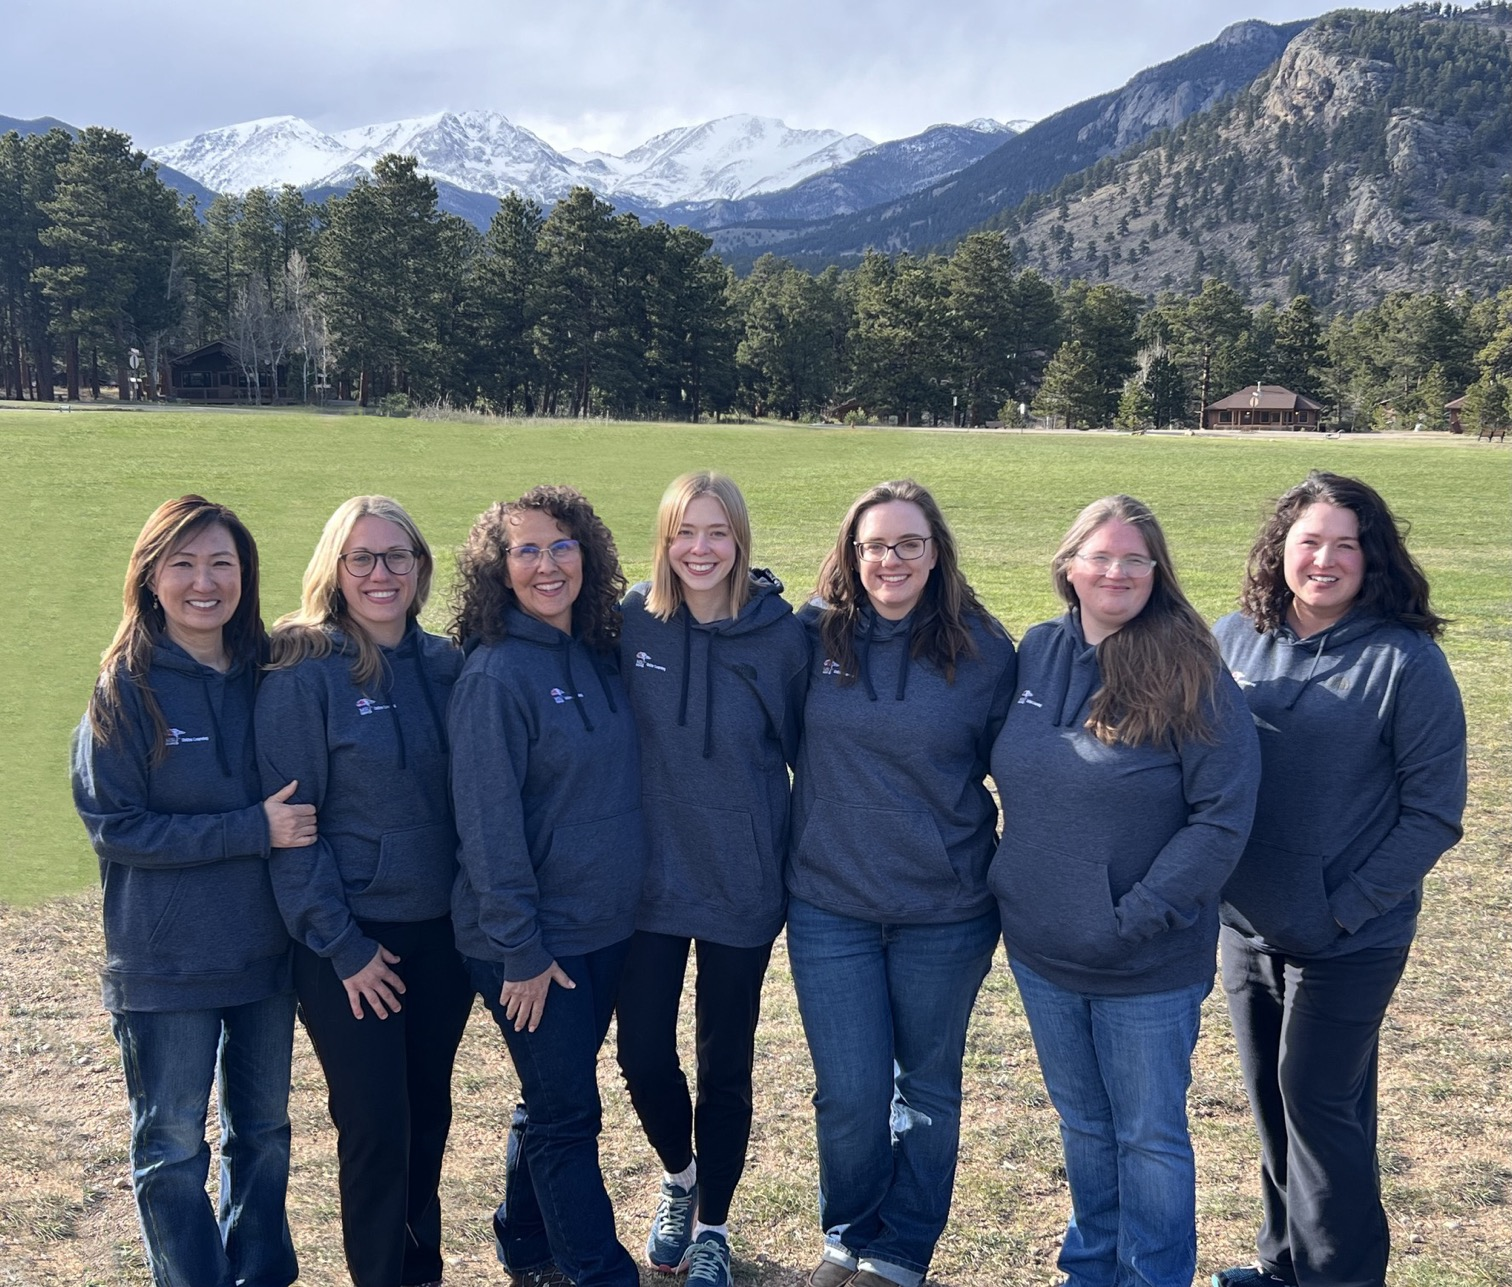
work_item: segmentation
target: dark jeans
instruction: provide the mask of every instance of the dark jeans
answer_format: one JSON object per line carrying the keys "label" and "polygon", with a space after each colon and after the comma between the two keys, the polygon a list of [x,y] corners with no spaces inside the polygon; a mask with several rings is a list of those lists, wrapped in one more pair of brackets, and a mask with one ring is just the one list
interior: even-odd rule
{"label": "dark jeans", "polygon": [[637,1267],[617,1238],[613,1213],[599,1166],[598,1139],[601,1128],[601,1105],[597,1082],[597,1057],[607,1032],[629,939],[585,955],[557,957],[557,963],[576,986],[570,990],[553,984],[537,1031],[516,1031],[499,1002],[505,974],[500,963],[467,958],[471,980],[504,1035],[518,1077],[527,1113],[523,1155],[512,1179],[522,1206],[529,1207],[528,1191],[538,1206],[554,1262],[579,1287],[638,1287]]}
{"label": "dark jeans", "polygon": [[344,986],[329,962],[298,943],[295,949],[294,974],[301,1015],[327,1079],[329,1113],[336,1127],[343,1242],[349,1272],[356,1287],[400,1287],[442,1278],[439,1178],[451,1117],[451,1078],[454,1059],[471,1007],[473,993],[454,943],[449,916],[418,923],[360,922],[363,932],[402,958],[392,968],[406,984],[400,1010],[380,1020],[365,1006],[362,1020],[353,1018]]}
{"label": "dark jeans", "polygon": [[637,1115],[666,1172],[677,1173],[687,1168],[696,1150],[698,1161],[698,1219],[709,1225],[723,1225],[746,1160],[752,1117],[752,1072],[762,985],[772,947],[738,948],[697,939],[695,1001],[697,1104],[692,1102],[677,1050],[677,1023],[691,939],[638,931],[632,938],[621,981],[617,1009],[617,1056]]}
{"label": "dark jeans", "polygon": [[[289,1093],[294,998],[286,993],[247,1004],[211,1010],[113,1012],[112,1028],[120,1048],[132,1119],[131,1158],[133,1187],[147,1258],[156,1287],[287,1287],[299,1274],[285,1216],[285,1197],[290,1155]],[[212,1211],[205,1187],[211,1154],[205,1138],[206,1103],[213,1086],[218,1090],[221,1137],[218,1211]]]}
{"label": "dark jeans", "polygon": [[1376,1154],[1378,1037],[1383,1017],[1406,964],[1410,947],[1371,949],[1328,959],[1299,958],[1258,951],[1226,927],[1221,932],[1222,977],[1246,1086],[1261,1141],[1263,1221],[1257,1241],[1260,1262],[1270,1271],[1303,1287],[1383,1287],[1389,1255],[1389,1229],[1381,1202]]}

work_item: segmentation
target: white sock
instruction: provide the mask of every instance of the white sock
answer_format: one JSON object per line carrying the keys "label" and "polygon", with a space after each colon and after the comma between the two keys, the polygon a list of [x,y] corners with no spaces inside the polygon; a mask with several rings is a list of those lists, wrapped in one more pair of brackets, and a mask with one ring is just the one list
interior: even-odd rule
{"label": "white sock", "polygon": [[729,1238],[728,1227],[727,1223],[718,1225],[709,1225],[696,1220],[693,1235],[694,1241],[705,1232],[718,1233],[727,1243]]}
{"label": "white sock", "polygon": [[664,1182],[680,1187],[686,1191],[691,1189],[696,1182],[697,1176],[696,1156],[683,1171],[675,1174],[668,1172],[664,1172]]}

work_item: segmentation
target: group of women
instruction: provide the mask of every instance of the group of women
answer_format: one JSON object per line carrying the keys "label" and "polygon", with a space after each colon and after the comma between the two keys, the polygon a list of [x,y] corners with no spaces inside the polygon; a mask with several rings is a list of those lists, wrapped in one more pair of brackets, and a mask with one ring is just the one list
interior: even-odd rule
{"label": "group of women", "polygon": [[[956,1168],[967,1021],[1002,939],[1061,1128],[1072,1212],[1058,1260],[1068,1287],[1187,1287],[1196,1268],[1195,1175],[1184,1101],[1216,949],[1261,1144],[1263,1214],[1258,1263],[1215,1274],[1216,1287],[1381,1287],[1389,1248],[1375,1165],[1377,1034],[1412,940],[1425,872],[1457,840],[1465,787],[1465,723],[1423,577],[1383,499],[1362,481],[1316,472],[1280,499],[1252,548],[1238,611],[1209,630],[1185,597],[1156,517],[1127,495],[1096,500],[1073,521],[1050,566],[1065,613],[1013,642],[967,583],[952,530],[928,490],[908,480],[871,487],[847,511],[810,601],[793,612],[776,578],[755,566],[748,509],[729,478],[696,472],[671,484],[658,513],[651,580],[628,591],[612,536],[581,493],[542,486],[482,514],[460,553],[449,640],[418,625],[435,572],[431,549],[405,510],[385,496],[353,497],[327,522],[304,577],[300,606],[263,634],[254,540],[232,511],[193,495],[166,503],[148,519],[128,563],[123,618],[74,743],[74,795],[101,862],[107,956],[103,986],[131,1097],[133,1185],[150,1266],[162,1287],[286,1287],[298,1273],[285,1219],[289,1069],[295,1002],[328,1081],[347,1264],[356,1287],[413,1287],[442,1279],[439,1175],[450,1122],[451,1067],[475,994],[499,1026],[520,1082],[494,1231],[501,1263],[525,1287],[631,1287],[638,1279],[599,1172],[597,1055],[617,1012],[617,1060],[662,1174],[645,1260],[700,1287],[730,1287],[729,1216],[747,1154],[761,982],[782,928],[814,1070],[822,1245],[808,1287],[918,1287],[946,1224]],[[219,1086],[221,1175],[218,1213],[206,1197],[205,1103]],[[677,1015],[694,957],[695,1091],[678,1057]]]}

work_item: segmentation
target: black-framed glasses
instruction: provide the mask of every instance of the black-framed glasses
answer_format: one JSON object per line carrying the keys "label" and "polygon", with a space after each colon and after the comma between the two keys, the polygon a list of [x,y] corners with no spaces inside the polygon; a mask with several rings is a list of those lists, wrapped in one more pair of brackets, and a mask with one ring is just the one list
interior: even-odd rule
{"label": "black-framed glasses", "polygon": [[1156,565],[1156,561],[1143,556],[1133,555],[1115,557],[1104,553],[1096,553],[1089,555],[1078,552],[1075,557],[1099,575],[1107,575],[1116,567],[1121,567],[1124,574],[1133,579],[1142,579],[1151,575]]}
{"label": "black-framed glasses", "polygon": [[385,551],[355,550],[340,556],[340,560],[350,573],[359,578],[365,578],[372,574],[381,559],[390,574],[402,577],[414,569],[417,561],[417,553],[411,548],[395,547]]}
{"label": "black-framed glasses", "polygon": [[549,557],[552,563],[559,565],[580,555],[581,547],[577,539],[565,538],[543,546],[531,544],[514,545],[506,548],[506,556],[511,562],[521,566],[540,563],[544,557]]}
{"label": "black-framed glasses", "polygon": [[925,554],[930,537],[915,537],[906,538],[891,544],[879,541],[853,542],[860,560],[868,562],[882,562],[890,551],[901,560],[908,561],[917,560]]}

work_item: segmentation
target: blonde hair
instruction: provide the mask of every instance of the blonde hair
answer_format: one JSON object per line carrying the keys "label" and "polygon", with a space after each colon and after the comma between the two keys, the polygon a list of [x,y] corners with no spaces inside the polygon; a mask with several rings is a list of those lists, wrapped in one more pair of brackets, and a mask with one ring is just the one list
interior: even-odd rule
{"label": "blonde hair", "polygon": [[276,620],[271,637],[271,669],[287,668],[307,659],[327,656],[332,650],[331,630],[340,629],[358,650],[352,666],[353,681],[363,688],[377,681],[384,670],[381,650],[364,628],[349,614],[339,581],[340,556],[358,521],[371,515],[401,527],[416,553],[416,591],[407,611],[407,620],[416,620],[428,599],[434,571],[433,553],[411,517],[397,501],[382,495],[360,495],[343,502],[327,521],[303,576],[300,607]]}
{"label": "blonde hair", "polygon": [[1209,711],[1221,658],[1210,630],[1182,592],[1163,532],[1149,507],[1127,495],[1113,495],[1092,502],[1078,515],[1052,560],[1052,580],[1063,601],[1080,616],[1080,602],[1067,572],[1070,562],[1098,529],[1108,522],[1123,522],[1139,531],[1154,562],[1150,596],[1140,613],[1097,644],[1097,660],[1103,683],[1093,696],[1086,728],[1103,744],[1143,745],[1167,741],[1206,740],[1210,737]]}
{"label": "blonde hair", "polygon": [[736,549],[736,559],[727,579],[731,616],[737,616],[749,598],[749,580],[752,538],[748,509],[739,487],[727,476],[711,471],[697,471],[681,475],[670,484],[662,496],[657,515],[656,539],[652,552],[651,588],[646,597],[647,610],[663,621],[670,621],[684,602],[684,588],[670,562],[669,550],[684,520],[688,506],[698,497],[711,496],[722,505]]}

